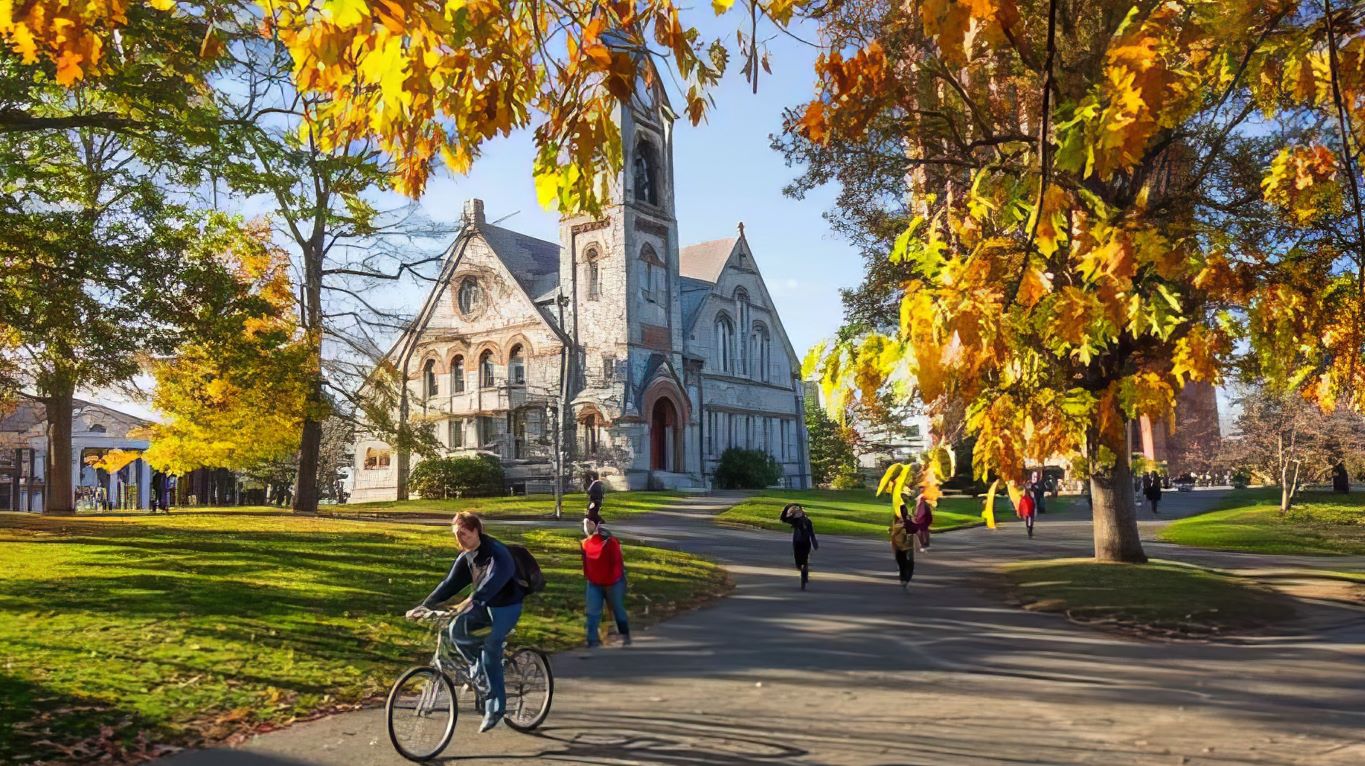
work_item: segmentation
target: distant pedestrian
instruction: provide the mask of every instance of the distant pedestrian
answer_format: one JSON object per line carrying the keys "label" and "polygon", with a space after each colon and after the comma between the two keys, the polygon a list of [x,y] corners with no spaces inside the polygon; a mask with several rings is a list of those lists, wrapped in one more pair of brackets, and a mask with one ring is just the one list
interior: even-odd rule
{"label": "distant pedestrian", "polygon": [[1154,516],[1158,514],[1158,504],[1161,498],[1162,492],[1160,477],[1155,472],[1151,472],[1144,482],[1144,488],[1143,493],[1150,504],[1150,508]]}
{"label": "distant pedestrian", "polygon": [[915,527],[912,516],[904,505],[894,515],[889,531],[891,544],[895,561],[898,569],[899,580],[903,589],[907,588],[913,576],[914,568]]}
{"label": "distant pedestrian", "polygon": [[601,512],[603,504],[605,488],[596,471],[586,471],[583,478],[585,490],[588,496],[588,500],[585,517],[597,524],[603,523]]}
{"label": "distant pedestrian", "polygon": [[911,519],[910,530],[914,535],[920,551],[926,551],[930,546],[930,530],[933,520],[933,505],[921,494],[917,501]]}
{"label": "distant pedestrian", "polygon": [[583,570],[586,582],[586,639],[588,648],[595,648],[601,644],[598,628],[604,604],[610,604],[622,644],[626,646],[632,644],[625,605],[626,579],[622,550],[619,541],[600,523],[586,517],[583,521],[583,530],[586,537],[581,543]]}
{"label": "distant pedestrian", "polygon": [[1016,510],[1017,516],[1024,521],[1029,539],[1034,537],[1034,524],[1037,507],[1033,493],[1027,489],[1020,494]]}
{"label": "distant pedestrian", "polygon": [[1032,480],[1029,486],[1029,490],[1033,496],[1036,509],[1038,513],[1046,513],[1046,487],[1042,475],[1038,472],[1034,472],[1032,476]]}
{"label": "distant pedestrian", "polygon": [[800,588],[806,590],[809,578],[809,558],[812,550],[818,550],[819,544],[813,529],[813,524],[801,505],[789,502],[782,510],[779,519],[792,527],[792,546],[795,565],[800,572]]}

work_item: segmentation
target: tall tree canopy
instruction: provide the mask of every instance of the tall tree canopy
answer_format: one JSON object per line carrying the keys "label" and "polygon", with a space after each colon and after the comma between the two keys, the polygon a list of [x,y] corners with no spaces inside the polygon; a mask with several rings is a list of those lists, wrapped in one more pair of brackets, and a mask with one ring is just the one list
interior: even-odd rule
{"label": "tall tree canopy", "polygon": [[[1330,407],[1339,401],[1361,406],[1360,280],[1365,273],[1356,200],[1359,148],[1354,138],[1365,110],[1360,8],[1289,2],[1040,2],[930,0],[872,7],[875,35],[841,40],[817,65],[822,94],[794,117],[792,127],[815,145],[861,145],[890,118],[903,138],[913,216],[892,245],[889,261],[908,265],[913,276],[899,285],[899,326],[838,342],[815,361],[828,388],[874,395],[890,382],[913,381],[924,401],[939,412],[964,404],[976,471],[1018,479],[1027,463],[1056,455],[1085,453],[1094,481],[1096,556],[1106,560],[1143,561],[1130,490],[1125,421],[1138,415],[1170,418],[1178,389],[1189,380],[1217,383],[1237,361]],[[1249,340],[1245,359],[1233,354],[1239,340]]]}

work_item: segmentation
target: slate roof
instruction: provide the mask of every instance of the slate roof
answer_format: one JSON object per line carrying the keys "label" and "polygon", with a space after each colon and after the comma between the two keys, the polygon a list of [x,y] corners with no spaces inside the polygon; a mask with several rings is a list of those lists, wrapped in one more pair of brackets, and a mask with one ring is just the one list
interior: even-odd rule
{"label": "slate roof", "polygon": [[737,242],[737,238],[732,237],[708,241],[684,247],[680,249],[680,272],[682,277],[714,283],[717,281]]}
{"label": "slate roof", "polygon": [[490,246],[530,296],[543,295],[558,286],[560,249],[559,244],[542,240],[500,227],[488,224],[480,224],[478,229]]}
{"label": "slate roof", "polygon": [[680,281],[682,327],[690,331],[702,306],[714,287],[713,282],[683,276]]}

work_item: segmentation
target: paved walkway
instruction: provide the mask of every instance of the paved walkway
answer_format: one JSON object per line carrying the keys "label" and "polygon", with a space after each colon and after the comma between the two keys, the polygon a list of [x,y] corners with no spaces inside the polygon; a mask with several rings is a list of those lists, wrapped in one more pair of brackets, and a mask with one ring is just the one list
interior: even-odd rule
{"label": "paved walkway", "polygon": [[[732,597],[639,634],[634,647],[561,653],[553,659],[558,678],[554,711],[537,737],[502,729],[478,736],[476,716],[466,707],[444,762],[486,764],[576,764],[672,766],[880,766],[1001,763],[1118,764],[1268,764],[1359,765],[1365,758],[1365,615],[1348,609],[1313,605],[1310,619],[1239,645],[1143,642],[1077,627],[1056,616],[1021,611],[1003,604],[993,567],[1005,560],[1088,553],[1089,524],[1079,513],[1042,515],[1033,542],[1017,523],[940,535],[919,559],[916,579],[907,593],[897,587],[888,545],[882,540],[829,537],[814,558],[812,590],[799,591],[785,534],[716,528],[706,516],[726,506],[726,498],[700,498],[685,508],[620,524],[621,531],[715,557],[730,566],[738,586]],[[301,725],[257,738],[243,749],[180,754],[163,766],[288,766],[296,764],[402,764],[387,741],[381,710],[366,710]],[[1194,513],[1216,498],[1205,493],[1173,493],[1162,515]],[[1145,539],[1154,534],[1155,522],[1142,521]]]}

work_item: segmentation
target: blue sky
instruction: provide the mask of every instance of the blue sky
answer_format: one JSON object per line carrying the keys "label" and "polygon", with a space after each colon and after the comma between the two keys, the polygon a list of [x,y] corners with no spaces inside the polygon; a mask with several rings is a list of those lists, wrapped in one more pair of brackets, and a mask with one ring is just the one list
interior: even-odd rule
{"label": "blue sky", "polygon": [[[820,189],[800,201],[784,197],[781,188],[797,174],[770,145],[769,135],[781,131],[781,109],[808,100],[813,91],[813,62],[818,50],[780,35],[769,42],[773,74],[760,81],[759,93],[755,96],[741,74],[738,58],[714,93],[717,103],[707,122],[694,128],[685,118],[678,121],[675,132],[676,205],[682,245],[735,235],[740,220],[798,356],[836,329],[843,315],[838,289],[857,285],[862,273],[861,259],[848,243],[834,236],[821,214],[831,205],[836,189]],[[464,199],[482,198],[490,222],[508,216],[501,225],[545,240],[558,241],[558,214],[541,208],[536,201],[531,172],[533,152],[529,131],[492,142],[467,176],[452,178],[448,172],[433,181],[421,202],[427,216],[446,223],[458,218]],[[700,5],[689,20],[702,26],[706,38],[722,34],[733,44],[737,14],[714,20],[708,8]],[[681,108],[682,98],[673,97],[674,108]]]}

